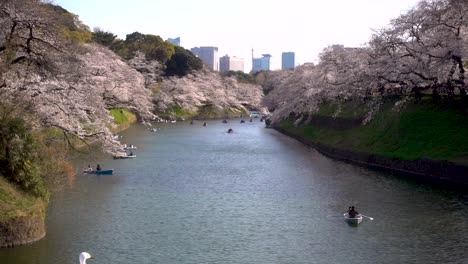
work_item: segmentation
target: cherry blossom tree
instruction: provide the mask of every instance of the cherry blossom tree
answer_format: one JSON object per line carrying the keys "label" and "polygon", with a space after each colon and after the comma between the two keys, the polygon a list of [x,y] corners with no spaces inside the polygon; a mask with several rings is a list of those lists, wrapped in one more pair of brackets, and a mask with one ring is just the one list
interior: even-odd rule
{"label": "cherry blossom tree", "polygon": [[[364,122],[369,121],[378,109],[385,95],[399,95],[404,102],[412,94],[419,97],[424,90],[431,89],[436,99],[440,93],[446,94],[449,102],[457,92],[462,98],[466,98],[465,65],[468,48],[468,2],[463,0],[423,0],[408,12],[392,20],[389,26],[375,32],[366,46],[355,48],[347,48],[338,44],[325,48],[321,54],[319,63],[314,67],[305,65],[297,68],[293,71],[285,71],[269,72],[263,87],[268,93],[263,102],[274,113],[273,121],[294,117],[297,123],[308,121],[308,117],[318,110],[318,105],[323,102],[338,103],[349,99],[360,100],[367,105],[369,112]],[[401,102],[396,103],[401,107]]]}
{"label": "cherry blossom tree", "polygon": [[20,98],[31,102],[40,117],[43,126],[60,128],[66,137],[76,137],[86,142],[97,139],[102,142],[104,150],[115,155],[124,155],[121,145],[114,140],[111,132],[112,120],[108,109],[117,108],[127,108],[139,115],[140,120],[154,119],[149,91],[145,88],[143,75],[131,68],[116,55],[106,48],[97,45],[73,43],[63,35],[59,25],[54,23],[61,20],[52,19],[55,14],[48,4],[33,0],[10,0],[1,2],[0,13],[0,91],[14,102]]}

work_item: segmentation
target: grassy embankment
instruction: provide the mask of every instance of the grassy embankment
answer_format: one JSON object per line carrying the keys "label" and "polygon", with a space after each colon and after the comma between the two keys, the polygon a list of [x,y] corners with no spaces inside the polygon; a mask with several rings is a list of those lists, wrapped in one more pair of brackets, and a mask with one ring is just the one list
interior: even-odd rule
{"label": "grassy embankment", "polygon": [[27,216],[39,211],[45,213],[45,209],[46,205],[45,201],[41,198],[36,197],[28,194],[20,190],[10,183],[6,182],[8,181],[2,177],[0,177],[0,222],[4,222],[12,218],[20,216]]}
{"label": "grassy embankment", "polygon": [[[456,105],[442,105],[434,102],[429,98],[424,98],[420,103],[410,103],[400,112],[392,110],[394,102],[388,102],[383,105],[381,110],[369,124],[342,130],[336,130],[313,125],[294,127],[290,120],[285,120],[277,125],[289,132],[302,137],[314,143],[324,144],[335,148],[348,150],[404,160],[416,160],[422,158],[454,162],[459,164],[468,165],[468,117],[466,108]],[[363,106],[355,103],[345,103],[337,117],[346,118],[362,118],[366,110]],[[317,115],[330,117],[336,112],[337,106],[328,104],[321,107]]]}
{"label": "grassy embankment", "polygon": [[114,132],[118,132],[126,129],[137,120],[137,119],[136,115],[125,109],[111,109],[110,112],[114,119],[114,123],[116,127],[111,130]]}

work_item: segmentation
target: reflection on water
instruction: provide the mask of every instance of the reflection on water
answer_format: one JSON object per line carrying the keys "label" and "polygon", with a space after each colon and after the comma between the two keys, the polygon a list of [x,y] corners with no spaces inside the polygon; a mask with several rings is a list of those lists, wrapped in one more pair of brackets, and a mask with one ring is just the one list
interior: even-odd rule
{"label": "reflection on water", "polygon": [[[101,153],[94,153],[92,158],[77,158],[78,170],[99,162],[104,169],[114,168],[114,175],[78,175],[68,189],[53,196],[47,220],[48,233],[47,238],[26,247],[0,250],[0,263],[77,263],[79,251],[89,251],[96,259],[90,263],[367,263],[462,263],[467,260],[468,236],[468,199],[466,195],[445,191],[329,159],[291,139],[263,126],[258,120],[241,124],[236,120],[229,120],[228,124],[210,120],[205,128],[201,122],[156,125],[162,129],[156,133],[137,125],[122,133],[124,143],[136,145],[136,160],[114,160]],[[348,226],[342,219],[342,212],[350,205],[355,205],[358,211],[373,217],[374,221],[365,220],[356,228]],[[233,128],[234,133],[226,134],[227,128]]]}

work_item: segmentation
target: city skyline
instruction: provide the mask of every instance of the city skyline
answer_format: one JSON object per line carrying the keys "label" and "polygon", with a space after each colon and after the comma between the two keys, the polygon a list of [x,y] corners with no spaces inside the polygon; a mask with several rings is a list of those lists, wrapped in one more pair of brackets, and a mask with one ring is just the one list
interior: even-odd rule
{"label": "city skyline", "polygon": [[202,61],[208,68],[214,71],[219,71],[219,62],[220,64],[218,53],[218,47],[206,46],[202,46],[198,47],[194,47],[189,50]]}
{"label": "city skyline", "polygon": [[219,64],[220,65],[219,70],[221,72],[236,71],[240,71],[244,72],[245,71],[244,64],[244,60],[243,58],[239,58],[235,56],[231,56],[227,54],[219,58],[220,61]]}
{"label": "city skyline", "polygon": [[[271,54],[271,70],[281,69],[281,52],[294,51],[296,65],[308,62],[316,63],[320,52],[329,45],[342,44],[348,47],[360,47],[370,39],[372,32],[388,25],[392,19],[407,11],[416,4],[418,0],[360,0],[351,2],[342,0],[334,0],[323,2],[310,2],[299,0],[292,0],[287,2],[255,1],[240,0],[221,4],[213,0],[180,0],[168,1],[138,0],[130,1],[116,0],[112,1],[108,0],[93,1],[89,0],[55,0],[54,3],[79,16],[80,20],[92,29],[97,27],[117,35],[123,40],[127,34],[137,31],[144,34],[151,34],[160,36],[164,39],[180,36],[182,40],[180,45],[189,50],[193,47],[208,46],[219,47],[219,54],[227,54],[245,59],[244,71],[248,72],[252,69],[251,60],[251,50],[255,49],[255,57],[259,57],[263,54]],[[113,12],[108,12],[111,5]]]}

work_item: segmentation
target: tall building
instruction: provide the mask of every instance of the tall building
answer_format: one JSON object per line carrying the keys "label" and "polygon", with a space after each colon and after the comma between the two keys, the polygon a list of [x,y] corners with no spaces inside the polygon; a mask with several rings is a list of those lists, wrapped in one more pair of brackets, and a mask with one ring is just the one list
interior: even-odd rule
{"label": "tall building", "polygon": [[167,41],[177,46],[180,46],[180,37],[176,37],[178,38],[168,38]]}
{"label": "tall building", "polygon": [[244,71],[244,60],[235,56],[229,57],[231,56],[226,55],[220,58],[219,69],[220,72],[237,71]]}
{"label": "tall building", "polygon": [[295,53],[293,52],[283,52],[282,55],[282,70],[293,69],[294,69],[295,65]]}
{"label": "tall building", "polygon": [[265,71],[269,71],[270,69],[270,58],[273,57],[269,54],[262,54],[262,57],[260,58],[254,58],[253,55],[253,49],[252,51],[252,72]]}
{"label": "tall building", "polygon": [[215,71],[219,71],[218,47],[195,47],[191,49],[191,52],[203,61],[208,67],[209,68]]}

